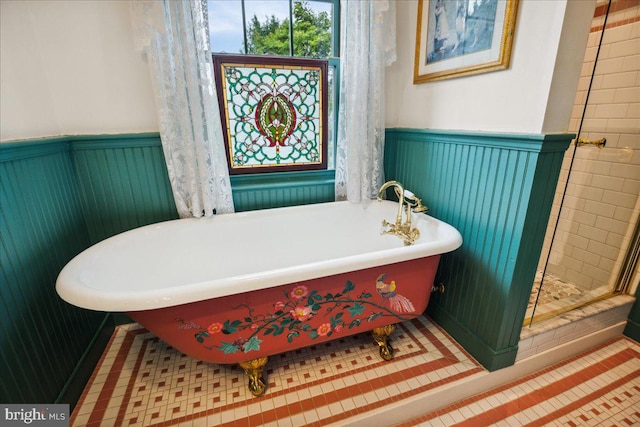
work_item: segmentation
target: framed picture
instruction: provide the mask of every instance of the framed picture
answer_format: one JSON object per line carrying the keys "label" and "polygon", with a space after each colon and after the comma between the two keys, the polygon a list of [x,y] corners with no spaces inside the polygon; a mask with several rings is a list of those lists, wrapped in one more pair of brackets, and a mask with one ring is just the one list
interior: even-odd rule
{"label": "framed picture", "polygon": [[518,4],[518,0],[418,0],[418,10],[414,75],[414,84],[493,71],[508,68],[510,60]]}
{"label": "framed picture", "polygon": [[238,174],[302,170],[327,169],[327,60],[321,60],[269,56],[217,55],[213,56],[214,73],[230,174]]}

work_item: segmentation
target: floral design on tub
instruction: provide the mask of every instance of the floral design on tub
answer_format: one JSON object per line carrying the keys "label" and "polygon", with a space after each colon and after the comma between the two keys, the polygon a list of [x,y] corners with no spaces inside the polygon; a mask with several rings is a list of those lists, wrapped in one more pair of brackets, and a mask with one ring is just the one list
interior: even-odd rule
{"label": "floral design on tub", "polygon": [[195,339],[210,350],[216,349],[214,345],[207,345],[208,338],[220,333],[231,339],[222,341],[217,349],[225,354],[234,354],[239,351],[246,353],[259,350],[263,341],[260,336],[278,336],[286,333],[289,344],[303,334],[312,339],[339,334],[343,328],[351,329],[359,326],[364,322],[369,322],[382,317],[392,317],[399,321],[409,320],[398,313],[410,313],[415,311],[413,304],[406,298],[396,293],[397,286],[393,280],[389,284],[382,282],[387,276],[383,274],[378,276],[376,283],[376,292],[382,300],[380,304],[376,302],[374,294],[365,289],[357,293],[356,288],[352,281],[348,279],[342,292],[321,294],[316,290],[311,290],[305,285],[297,285],[285,291],[282,299],[273,303],[273,312],[257,313],[255,309],[245,304],[233,307],[234,310],[246,310],[246,314],[240,319],[227,319],[223,321],[214,321],[205,328],[183,319],[176,319],[182,323],[180,329],[190,329],[196,326],[199,331],[194,334]]}

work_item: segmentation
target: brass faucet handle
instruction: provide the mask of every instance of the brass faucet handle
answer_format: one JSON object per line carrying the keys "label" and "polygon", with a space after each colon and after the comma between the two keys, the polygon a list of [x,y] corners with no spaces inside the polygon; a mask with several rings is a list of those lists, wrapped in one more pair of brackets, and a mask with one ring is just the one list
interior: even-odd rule
{"label": "brass faucet handle", "polygon": [[414,213],[426,212],[429,209],[422,204],[422,200],[413,193],[406,189],[404,197],[405,198],[405,202],[410,208]]}
{"label": "brass faucet handle", "polygon": [[411,210],[415,213],[419,213],[428,211],[428,207],[425,207],[422,203],[421,199],[417,199],[417,200],[414,206],[413,204]]}

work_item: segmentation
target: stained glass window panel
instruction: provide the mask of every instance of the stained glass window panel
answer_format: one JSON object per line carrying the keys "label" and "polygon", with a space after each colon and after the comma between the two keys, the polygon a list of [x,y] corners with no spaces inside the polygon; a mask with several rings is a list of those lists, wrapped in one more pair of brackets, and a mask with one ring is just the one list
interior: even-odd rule
{"label": "stained glass window panel", "polygon": [[325,169],[327,164],[327,62],[323,60],[269,57],[214,55],[214,63],[226,141],[230,173],[241,173],[315,169]]}

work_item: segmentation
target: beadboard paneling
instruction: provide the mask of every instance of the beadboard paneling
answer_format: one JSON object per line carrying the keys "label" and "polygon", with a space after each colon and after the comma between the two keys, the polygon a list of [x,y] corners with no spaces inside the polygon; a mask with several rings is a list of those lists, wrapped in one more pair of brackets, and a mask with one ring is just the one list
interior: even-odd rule
{"label": "beadboard paneling", "polygon": [[243,211],[261,209],[326,202],[334,201],[334,170],[326,171],[294,172],[265,174],[258,176],[254,175],[236,176],[231,177],[235,210],[239,212]]}
{"label": "beadboard paneling", "polygon": [[[72,151],[84,214],[92,243],[133,228],[148,224],[178,218],[164,160],[160,139],[157,134],[72,138]],[[334,201],[334,171],[313,171],[292,173],[276,173],[247,176],[231,176],[235,210],[239,212],[251,210]]]}
{"label": "beadboard paneling", "polygon": [[463,247],[443,257],[437,277],[447,286],[444,295],[434,295],[429,308],[436,321],[441,324],[486,367],[492,370],[511,365],[515,359],[520,332],[542,244],[563,155],[573,135],[516,135],[389,129],[387,133],[385,168],[387,179],[396,179],[419,196],[430,209],[430,214],[456,227],[463,236]]}
{"label": "beadboard paneling", "polygon": [[[58,272],[69,259],[89,245],[126,229],[177,217],[158,135],[147,135],[61,138],[37,143],[3,144],[0,148],[1,282],[0,339],[1,376],[0,402],[52,401],[58,396],[103,321],[105,315],[78,309],[60,301],[53,288]],[[456,226],[466,239],[461,249],[442,258],[439,276],[447,286],[446,294],[433,296],[430,309],[434,318],[483,363],[493,369],[511,364],[535,269],[562,154],[572,136],[532,136],[492,135],[404,130],[388,130],[385,164],[387,177],[398,179],[420,196],[431,209],[430,213]],[[259,177],[231,177],[237,211],[329,201],[333,200],[333,176],[331,170],[309,175],[272,174]]]}
{"label": "beadboard paneling", "polygon": [[[154,134],[47,138],[42,140],[0,144],[0,264],[2,275],[0,292],[0,401],[5,403],[62,401],[73,405],[75,384],[70,384],[76,372],[92,372],[79,364],[90,351],[93,340],[102,340],[106,314],[79,309],[62,301],[55,292],[55,280],[62,267],[74,256],[91,245],[112,235],[147,224],[177,218],[159,136]],[[333,201],[333,171],[314,171],[313,173],[279,174],[231,178],[237,211]]]}
{"label": "beadboard paneling", "polygon": [[82,208],[92,244],[119,233],[148,224],[177,218],[177,214],[161,146],[158,134],[140,134],[97,137],[72,138],[71,147]]}
{"label": "beadboard paneling", "polygon": [[32,143],[0,144],[0,268],[2,272],[0,290],[0,403],[55,402],[105,318],[105,314],[79,309],[62,301],[55,292],[55,281],[60,270],[74,256],[89,246],[89,237],[82,215],[75,185],[75,179],[67,142],[58,139]]}

